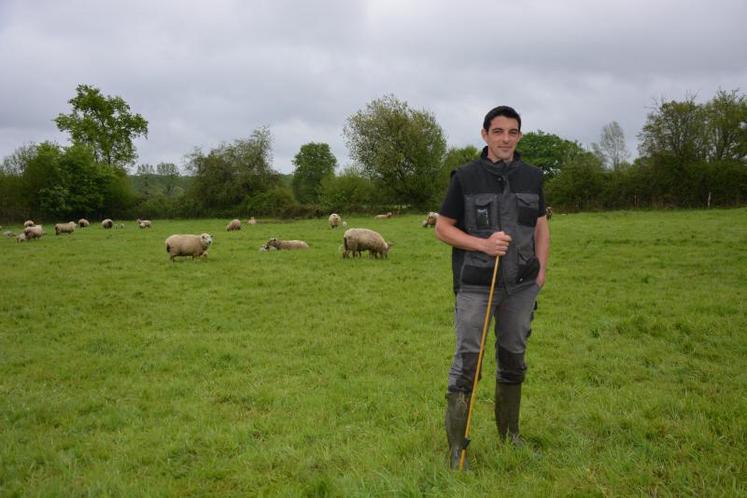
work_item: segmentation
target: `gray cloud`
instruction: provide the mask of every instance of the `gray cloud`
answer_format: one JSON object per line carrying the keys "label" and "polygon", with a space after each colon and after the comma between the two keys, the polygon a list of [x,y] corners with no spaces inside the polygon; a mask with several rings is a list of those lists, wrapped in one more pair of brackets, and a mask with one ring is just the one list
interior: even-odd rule
{"label": "gray cloud", "polygon": [[374,99],[392,93],[415,108],[433,111],[453,146],[480,145],[479,130],[483,113],[496,104],[513,104],[522,114],[526,130],[542,130],[587,144],[598,140],[602,126],[615,119],[623,126],[632,152],[649,108],[658,97],[680,99],[691,93],[708,100],[717,89],[744,88],[747,81],[746,29],[747,3],[740,0],[688,1],[524,1],[337,1],[300,3],[288,1],[149,2],[39,1],[4,0],[0,5],[0,63],[5,77],[0,80],[0,158],[24,144],[46,140],[66,141],[51,121],[59,112],[69,112],[68,101],[79,83],[93,84],[107,94],[121,96],[149,121],[149,138],[138,140],[139,162],[177,162],[196,147],[208,149],[226,141],[247,137],[259,126],[269,126],[274,137],[274,168],[286,172],[292,171],[292,158],[304,142],[328,142],[343,166],[349,162],[341,132],[348,117]]}

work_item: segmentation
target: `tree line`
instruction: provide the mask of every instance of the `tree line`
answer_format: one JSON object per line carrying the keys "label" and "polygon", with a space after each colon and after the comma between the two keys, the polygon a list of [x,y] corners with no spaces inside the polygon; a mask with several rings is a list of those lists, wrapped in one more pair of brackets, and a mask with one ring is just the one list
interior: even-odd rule
{"label": "tree line", "polygon": [[[348,118],[342,133],[354,164],[341,168],[327,143],[305,143],[293,158],[293,175],[282,175],[272,167],[272,135],[267,127],[258,128],[247,137],[220,145],[206,152],[197,148],[185,156],[185,172],[172,163],[140,164],[129,174],[138,157],[133,140],[148,133],[148,122],[120,97],[107,96],[94,86],[80,85],[71,101],[71,113],[58,115],[54,120],[60,130],[70,135],[70,146],[48,142],[24,145],[3,160],[0,170],[0,219],[76,219],[80,217],[154,218],[263,216],[286,217],[313,217],[336,211],[345,213],[390,210],[436,211],[449,183],[451,170],[481,154],[476,146],[448,147],[444,132],[430,111],[415,109],[391,95],[374,100]],[[639,135],[639,157],[630,164],[622,128],[614,121],[603,127],[599,141],[586,148],[576,141],[539,131],[525,133],[518,147],[523,160],[544,170],[546,202],[558,210],[569,210],[728,206],[744,205],[747,194],[747,98],[736,90],[719,92],[709,101],[699,105],[692,96],[682,101],[658,101],[651,110]]]}

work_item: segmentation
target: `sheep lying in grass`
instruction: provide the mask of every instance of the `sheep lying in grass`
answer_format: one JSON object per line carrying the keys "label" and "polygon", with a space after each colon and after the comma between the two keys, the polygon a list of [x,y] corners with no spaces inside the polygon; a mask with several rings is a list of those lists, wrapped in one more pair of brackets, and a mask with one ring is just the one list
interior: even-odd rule
{"label": "sheep lying in grass", "polygon": [[379,258],[377,257],[386,258],[392,245],[391,243],[387,243],[379,233],[369,229],[361,228],[351,228],[344,233],[343,240],[343,258],[360,256],[362,251],[368,250],[370,257]]}
{"label": "sheep lying in grass", "polygon": [[226,230],[229,231],[241,230],[241,221],[238,219],[232,219],[234,220],[230,221],[226,227]]}
{"label": "sheep lying in grass", "polygon": [[150,228],[152,227],[152,223],[151,220],[145,220],[137,219],[137,221],[139,228],[143,229],[146,228]]}
{"label": "sheep lying in grass", "polygon": [[374,217],[377,219],[387,219],[392,218],[393,214],[392,212],[389,212],[385,214],[379,214]]}
{"label": "sheep lying in grass", "polygon": [[113,226],[113,220],[108,218],[106,219],[104,219],[101,223],[102,228],[107,229],[111,229]]}
{"label": "sheep lying in grass", "polygon": [[83,218],[82,218],[78,220],[78,226],[81,228],[89,227],[90,223],[87,219]]}
{"label": "sheep lying in grass", "polygon": [[14,232],[10,231],[4,231],[3,234],[3,236],[10,238],[12,238],[16,236],[16,235]]}
{"label": "sheep lying in grass", "polygon": [[72,221],[68,223],[59,223],[54,225],[55,235],[60,235],[58,234],[65,233],[70,234],[74,232],[76,227],[76,223]]}
{"label": "sheep lying in grass", "polygon": [[267,251],[273,248],[279,250],[307,249],[309,249],[309,245],[305,241],[299,240],[280,240],[276,238],[271,238],[265,245]]}
{"label": "sheep lying in grass", "polygon": [[212,243],[212,236],[206,232],[200,235],[184,234],[178,234],[172,235],[166,239],[165,243],[167,252],[172,262],[179,256],[191,256],[193,259],[197,257],[207,257],[207,251]]}
{"label": "sheep lying in grass", "polygon": [[342,220],[339,214],[333,213],[329,216],[329,217],[328,221],[331,229],[337,228],[340,224],[341,224]]}
{"label": "sheep lying in grass", "polygon": [[429,212],[427,215],[426,219],[421,223],[422,227],[434,227],[438,218],[439,214],[435,212]]}
{"label": "sheep lying in grass", "polygon": [[42,225],[35,225],[33,226],[29,226],[24,229],[25,240],[32,240],[37,238],[41,238],[44,233]]}

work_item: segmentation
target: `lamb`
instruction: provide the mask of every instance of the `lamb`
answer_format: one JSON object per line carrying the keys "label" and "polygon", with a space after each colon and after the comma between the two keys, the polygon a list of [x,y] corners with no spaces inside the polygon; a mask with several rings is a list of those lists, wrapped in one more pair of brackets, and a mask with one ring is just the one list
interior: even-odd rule
{"label": "lamb", "polygon": [[250,217],[252,218],[248,219],[246,223],[250,225],[254,225],[258,223],[254,217]]}
{"label": "lamb", "polygon": [[392,217],[393,216],[393,212],[389,212],[385,214],[379,214],[374,217],[377,219],[388,219]]}
{"label": "lamb", "polygon": [[151,228],[151,224],[152,224],[151,220],[145,220],[137,219],[137,221],[139,228],[143,229],[146,228]]}
{"label": "lamb", "polygon": [[553,214],[553,211],[551,206],[546,206],[546,219],[549,221],[551,218]]}
{"label": "lamb", "polygon": [[379,257],[386,258],[392,245],[391,243],[387,243],[381,235],[373,230],[362,228],[350,228],[344,233],[343,240],[343,258],[360,256],[362,251],[368,250],[370,257],[378,258]]}
{"label": "lamb", "polygon": [[266,249],[274,248],[278,250],[306,249],[309,249],[309,245],[305,241],[299,240],[280,240],[276,238],[271,238],[265,245]]}
{"label": "lamb", "polygon": [[226,230],[229,231],[241,230],[241,221],[238,219],[232,219],[234,220],[230,221],[226,227]]}
{"label": "lamb", "polygon": [[82,218],[78,220],[78,226],[81,228],[89,227],[90,223],[87,219],[83,218]]}
{"label": "lamb", "polygon": [[337,213],[332,213],[329,217],[328,221],[331,229],[332,228],[333,229],[338,227],[342,221],[340,215],[336,214]]}
{"label": "lamb", "polygon": [[21,232],[23,233],[19,233],[16,237],[16,241],[17,243],[21,242],[25,242],[27,239],[25,233]]}
{"label": "lamb", "polygon": [[165,242],[166,250],[169,255],[172,262],[174,262],[176,256],[191,256],[193,260],[197,257],[207,257],[207,251],[212,243],[212,236],[206,232],[200,235],[184,234],[177,234],[169,236]]}
{"label": "lamb", "polygon": [[107,229],[111,229],[113,226],[113,220],[112,220],[108,218],[106,219],[104,219],[101,223],[102,228]]}
{"label": "lamb", "polygon": [[43,227],[40,225],[33,225],[35,226],[26,227],[23,232],[26,240],[31,240],[37,238],[41,238],[43,234]]}
{"label": "lamb", "polygon": [[76,227],[76,222],[72,221],[68,223],[59,223],[54,225],[55,235],[58,235],[62,233],[67,233],[69,234],[74,232]]}
{"label": "lamb", "polygon": [[422,227],[434,227],[438,218],[439,214],[435,212],[429,212],[427,215],[426,219],[421,223]]}
{"label": "lamb", "polygon": [[34,221],[30,220],[28,220],[24,222],[24,228],[30,227],[35,225]]}

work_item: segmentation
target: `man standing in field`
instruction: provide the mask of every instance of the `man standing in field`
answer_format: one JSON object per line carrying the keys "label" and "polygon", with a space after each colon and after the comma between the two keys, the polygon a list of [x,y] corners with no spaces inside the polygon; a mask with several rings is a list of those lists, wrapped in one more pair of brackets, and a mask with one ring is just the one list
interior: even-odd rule
{"label": "man standing in field", "polygon": [[492,310],[495,320],[497,373],[495,395],[495,417],[500,438],[516,446],[523,445],[519,435],[519,412],[522,383],[527,369],[524,359],[536,298],[545,281],[550,239],[549,228],[546,217],[542,184],[542,170],[522,162],[516,149],[521,136],[521,117],[512,107],[502,106],[493,109],[485,116],[481,135],[486,144],[480,158],[466,164],[452,172],[451,182],[437,221],[435,233],[438,239],[452,246],[453,287],[456,295],[455,318],[456,348],[448,376],[447,405],[445,421],[451,468],[458,468],[476,370],[484,321],[495,258],[501,256]]}

